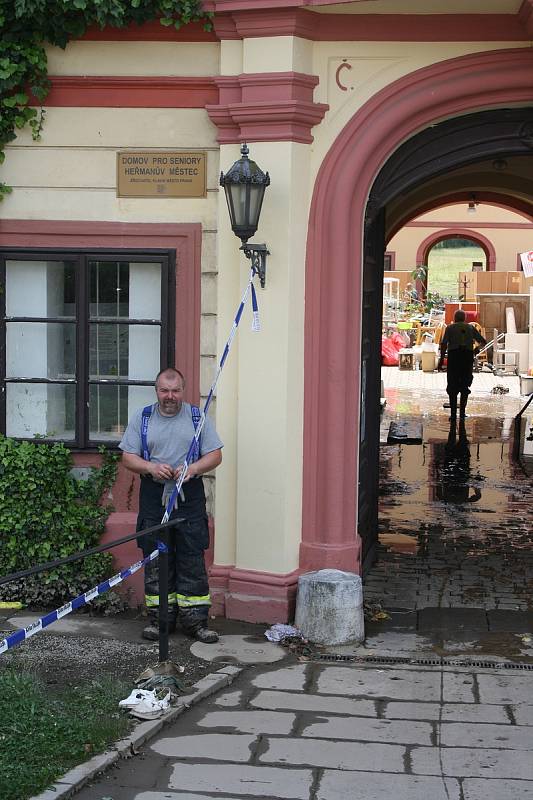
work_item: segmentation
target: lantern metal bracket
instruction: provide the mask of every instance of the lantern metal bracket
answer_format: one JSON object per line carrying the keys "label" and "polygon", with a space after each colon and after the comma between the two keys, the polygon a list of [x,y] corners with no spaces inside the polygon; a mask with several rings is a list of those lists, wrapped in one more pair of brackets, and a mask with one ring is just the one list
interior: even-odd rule
{"label": "lantern metal bracket", "polygon": [[244,243],[240,248],[244,253],[247,258],[251,260],[251,263],[253,274],[259,276],[261,288],[265,288],[266,278],[266,256],[270,254],[266,244],[252,244]]}

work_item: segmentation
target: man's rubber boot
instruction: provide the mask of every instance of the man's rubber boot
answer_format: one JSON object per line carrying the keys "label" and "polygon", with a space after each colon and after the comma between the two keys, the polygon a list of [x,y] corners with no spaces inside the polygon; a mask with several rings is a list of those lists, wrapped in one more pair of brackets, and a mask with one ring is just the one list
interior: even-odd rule
{"label": "man's rubber boot", "polygon": [[157,613],[149,612],[148,615],[148,625],[143,629],[142,634],[142,638],[146,639],[150,641],[159,641],[159,628],[158,617]]}
{"label": "man's rubber boot", "polygon": [[451,395],[450,398],[450,421],[452,421],[456,420],[457,414],[457,395]]}
{"label": "man's rubber boot", "polygon": [[206,626],[202,626],[188,634],[198,641],[208,644],[215,643],[217,642],[219,638],[217,633],[211,630]]}
{"label": "man's rubber boot", "polygon": [[[148,613],[149,624],[142,630],[142,637],[151,641],[155,641],[159,640],[159,619],[157,613]],[[175,633],[177,621],[177,611],[174,606],[170,606],[169,609],[168,634]]]}

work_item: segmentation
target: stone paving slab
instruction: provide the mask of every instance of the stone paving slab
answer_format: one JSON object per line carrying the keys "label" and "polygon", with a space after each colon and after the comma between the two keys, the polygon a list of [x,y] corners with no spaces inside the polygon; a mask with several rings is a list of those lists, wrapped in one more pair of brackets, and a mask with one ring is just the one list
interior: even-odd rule
{"label": "stone paving slab", "polygon": [[241,702],[243,693],[237,689],[236,691],[229,692],[217,697],[215,701],[216,705],[226,707],[234,707],[238,706]]}
{"label": "stone paving slab", "polygon": [[[526,725],[533,726],[533,705],[522,704],[517,706],[512,706],[511,709],[517,725]],[[530,694],[529,699],[533,699]]]}
{"label": "stone paving slab", "polygon": [[222,761],[247,762],[250,757],[250,748],[256,739],[255,735],[239,734],[197,734],[193,735],[181,735],[159,739],[151,745],[151,750],[161,755],[171,758],[191,758],[212,759]]}
{"label": "stone paving slab", "polygon": [[274,734],[287,735],[291,732],[296,718],[295,714],[264,711],[232,711],[223,712],[209,712],[198,723],[200,727],[211,728],[228,728],[248,733],[263,734]]}
{"label": "stone paving slab", "polygon": [[397,745],[353,742],[341,742],[312,739],[292,738],[290,739],[266,739],[267,749],[258,756],[259,763],[270,764],[285,764],[294,767],[306,766],[321,767],[344,770],[363,770],[380,772],[386,766],[387,771],[403,773],[405,748]]}
{"label": "stone paving slab", "polygon": [[[135,796],[135,800],[213,800],[213,795],[208,795],[185,792],[176,792],[162,791],[153,792],[143,792]],[[243,800],[236,795],[230,796],[226,794],[216,794],[216,800]],[[262,800],[277,800],[276,797],[266,798],[263,796]],[[117,797],[112,800],[123,800]],[[126,800],[132,800],[129,796]]]}
{"label": "stone paving slab", "polygon": [[286,667],[258,675],[253,681],[253,685],[259,688],[276,689],[280,689],[292,691],[303,690],[305,686],[306,676],[306,665],[295,665]]}
{"label": "stone paving slab", "polygon": [[472,724],[463,722],[459,723],[448,722],[440,727],[440,743],[445,746],[494,748],[520,750],[533,750],[533,730],[524,726],[520,727],[508,725],[499,725],[478,723]]}
{"label": "stone paving slab", "polygon": [[509,712],[506,706],[476,704],[456,704],[450,703],[442,706],[441,712],[441,718],[442,722],[482,723],[490,723],[506,725],[512,724]]}
{"label": "stone paving slab", "polygon": [[412,721],[393,721],[385,719],[374,720],[362,718],[358,719],[337,717],[337,718],[325,718],[312,724],[305,725],[301,732],[301,736],[306,737],[323,738],[340,740],[368,741],[373,742],[427,745],[431,744],[433,728],[429,723]]}
{"label": "stone paving slab", "polygon": [[495,779],[491,780],[475,779],[466,779],[462,784],[464,800],[533,800],[533,784],[528,782],[513,780],[503,780]]}
{"label": "stone paving slab", "polygon": [[445,703],[471,703],[476,702],[476,676],[472,673],[465,672],[457,673],[444,673],[442,678],[443,686],[442,696]]}
{"label": "stone paving slab", "polygon": [[321,696],[306,694],[297,694],[290,692],[269,691],[265,690],[261,692],[249,702],[251,706],[264,709],[284,709],[305,712],[311,712],[331,714],[347,714],[358,717],[372,717],[376,715],[376,709],[375,702],[371,700],[355,700],[347,697]]}
{"label": "stone paving slab", "polygon": [[488,703],[504,704],[508,703],[519,704],[530,697],[529,693],[531,690],[533,671],[531,675],[503,675],[499,674],[493,675],[478,675],[479,693],[481,702]]}
{"label": "stone paving slab", "polygon": [[313,780],[312,769],[303,769],[295,770],[272,767],[219,764],[215,765],[203,764],[176,764],[171,773],[168,788],[174,790],[217,793],[217,800],[219,800],[221,793],[227,796],[232,794],[258,796],[262,798],[273,797],[294,800],[308,800]]}
{"label": "stone paving slab", "polygon": [[378,698],[389,698],[409,700],[418,700],[435,701],[440,699],[441,678],[438,672],[422,672],[411,670],[374,670],[370,671],[358,670],[348,667],[329,667],[317,677],[317,693],[353,696],[362,696]]}
{"label": "stone paving slab", "polygon": [[434,643],[428,636],[405,630],[384,630],[372,635],[367,635],[365,642],[365,647],[370,654],[373,650],[381,655],[391,654],[411,657],[416,655],[420,657],[424,655],[431,657],[435,655],[434,650]]}
{"label": "stone paving slab", "polygon": [[419,702],[405,702],[387,701],[382,712],[385,719],[414,720],[422,720],[435,721],[439,720],[443,708],[439,703],[433,702],[417,703]]}
{"label": "stone paving slab", "polygon": [[503,750],[486,748],[438,748],[414,748],[411,753],[412,769],[415,774],[436,775],[442,775],[457,777],[477,777],[507,779],[516,779],[533,781],[533,758],[522,751]]}
{"label": "stone paving slab", "polygon": [[315,800],[364,800],[426,800],[461,800],[459,782],[453,779],[392,774],[380,774],[359,771],[356,775],[325,770],[321,779]]}

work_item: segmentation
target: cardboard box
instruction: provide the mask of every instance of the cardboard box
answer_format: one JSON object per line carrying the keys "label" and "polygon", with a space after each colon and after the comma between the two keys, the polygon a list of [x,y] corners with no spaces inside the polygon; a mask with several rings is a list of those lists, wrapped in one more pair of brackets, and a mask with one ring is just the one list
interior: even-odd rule
{"label": "cardboard box", "polygon": [[522,274],[518,272],[507,272],[507,287],[506,289],[507,293],[521,293],[523,290],[523,282],[524,278]]}
{"label": "cardboard box", "polygon": [[508,292],[507,285],[508,272],[493,272],[491,273],[484,273],[490,276],[491,280],[491,288],[486,290],[482,289],[478,289],[478,293],[482,293],[486,291],[499,294],[504,294]]}

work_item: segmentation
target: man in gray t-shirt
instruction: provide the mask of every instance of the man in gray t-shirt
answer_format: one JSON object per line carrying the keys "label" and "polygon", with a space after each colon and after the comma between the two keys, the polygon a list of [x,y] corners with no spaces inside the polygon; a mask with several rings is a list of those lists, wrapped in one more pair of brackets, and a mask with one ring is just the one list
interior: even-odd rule
{"label": "man in gray t-shirt", "polygon": [[[183,375],[177,370],[169,367],[158,374],[155,384],[157,403],[136,412],[130,421],[119,446],[123,453],[123,466],[141,477],[137,526],[138,531],[160,524],[169,497],[182,471],[184,461],[194,436],[199,411],[183,401],[185,382]],[[207,417],[199,441],[199,449],[187,470],[181,494],[171,514],[171,519],[176,519],[176,525],[169,530],[169,630],[175,630],[178,612],[183,631],[202,642],[216,642],[217,634],[206,627],[210,600],[204,554],[209,542],[204,488],[201,476],[215,468],[222,460],[222,443],[211,421]],[[145,600],[149,615],[149,624],[143,631],[144,638],[154,640],[158,638],[159,581],[157,559],[145,566]],[[147,535],[139,538],[138,542],[145,556],[156,548],[157,536]]]}

